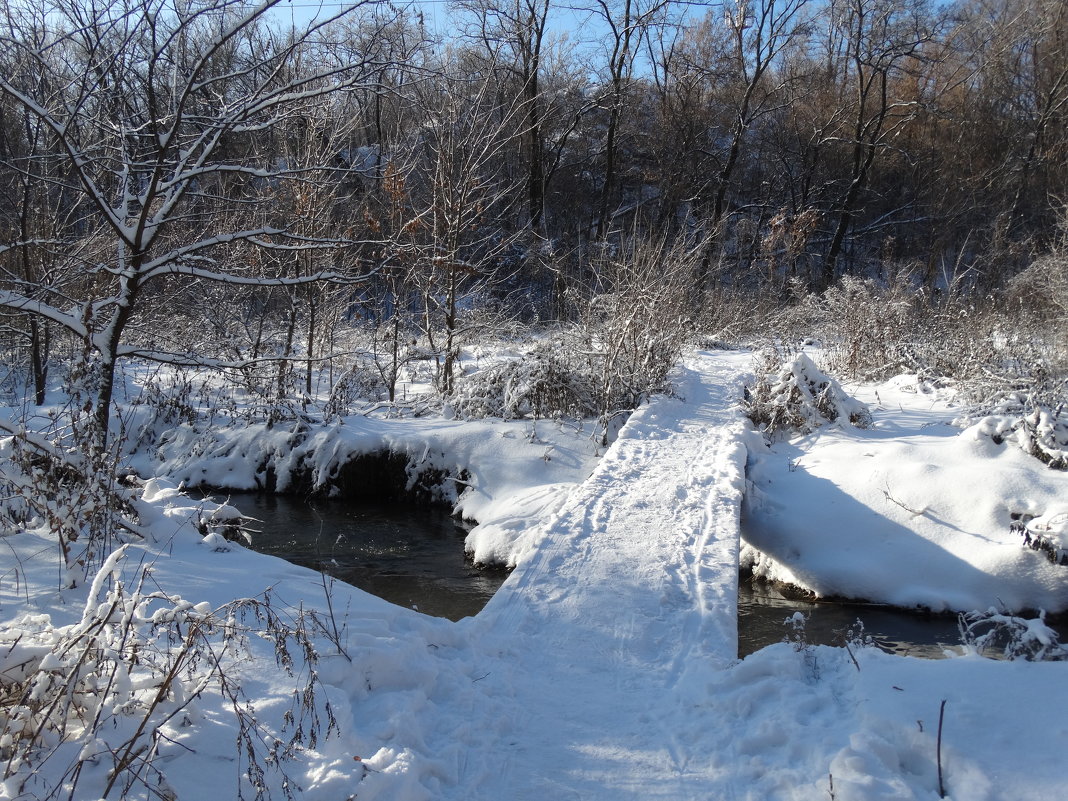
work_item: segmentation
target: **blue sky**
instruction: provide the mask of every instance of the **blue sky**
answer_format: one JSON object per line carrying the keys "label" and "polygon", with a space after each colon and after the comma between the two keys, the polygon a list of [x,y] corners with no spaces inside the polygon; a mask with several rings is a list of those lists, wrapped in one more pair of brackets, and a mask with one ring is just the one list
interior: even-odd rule
{"label": "blue sky", "polygon": [[[318,2],[318,0],[287,0],[279,4],[275,12],[276,16],[285,21],[299,25],[304,24],[317,17],[329,17],[339,12],[343,6],[353,5],[352,3],[330,2]],[[418,0],[417,5],[423,8],[424,18],[428,27],[434,31],[438,23],[444,24],[448,0]]]}

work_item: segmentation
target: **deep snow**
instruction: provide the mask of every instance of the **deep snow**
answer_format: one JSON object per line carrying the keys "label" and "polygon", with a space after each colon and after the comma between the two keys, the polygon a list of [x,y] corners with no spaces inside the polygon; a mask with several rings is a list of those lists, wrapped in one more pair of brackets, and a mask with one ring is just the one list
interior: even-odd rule
{"label": "deep snow", "polygon": [[[213,607],[270,589],[277,608],[325,610],[328,591],[345,654],[319,638],[319,709],[328,699],[338,730],[296,755],[288,770],[302,799],[424,799],[932,799],[938,797],[936,734],[940,702],[947,701],[941,761],[948,797],[959,799],[1048,799],[1067,787],[1064,663],[995,662],[973,654],[936,662],[888,655],[855,641],[851,649],[807,646],[800,638],[733,661],[731,617],[723,614],[735,589],[733,530],[743,486],[741,466],[748,450],[752,484],[748,520],[770,555],[756,557],[768,571],[786,571],[822,592],[855,585],[869,595],[900,591],[904,603],[987,603],[980,575],[1030,605],[1057,593],[1065,578],[1001,530],[1010,512],[1051,510],[1061,474],[1048,475],[1008,450],[929,423],[947,419],[944,406],[899,382],[899,398],[883,387],[869,390],[878,427],[868,432],[837,425],[767,450],[746,430],[736,408],[738,382],[750,363],[745,353],[718,353],[689,356],[676,372],[677,397],[659,396],[635,414],[599,463],[586,435],[548,424],[510,423],[490,424],[496,436],[479,436],[476,424],[441,420],[412,435],[382,426],[380,436],[449,466],[480,464],[476,487],[458,501],[483,522],[470,543],[520,566],[483,613],[455,624],[394,606],[342,584],[324,585],[318,574],[200,535],[190,523],[197,507],[164,478],[145,486],[144,516],[157,542],[129,545],[123,565],[131,577],[140,562],[152,564],[152,586]],[[9,556],[0,583],[0,656],[50,628],[76,625],[85,608],[87,587],[58,591],[55,547],[47,532],[26,532],[0,539]],[[237,797],[244,767],[235,749],[234,717],[216,692],[208,690],[188,726],[175,728],[161,763],[176,798]],[[309,674],[298,658],[295,677],[277,669],[271,644],[252,637],[249,656],[228,663],[256,708],[265,742],[282,731],[285,713]],[[348,422],[340,448],[366,447],[379,421]],[[83,770],[80,799],[102,786],[105,759]],[[228,473],[253,470],[248,454],[224,449]],[[53,780],[67,764],[55,759],[37,774],[38,783]],[[981,486],[961,501],[955,495],[972,487],[943,476],[958,471]],[[274,797],[285,796],[277,771],[265,776]],[[841,513],[845,507],[869,525],[860,533]],[[182,469],[214,470],[224,462],[184,462]],[[1008,484],[983,466],[1010,467]],[[0,799],[14,796],[15,782],[0,786]]]}

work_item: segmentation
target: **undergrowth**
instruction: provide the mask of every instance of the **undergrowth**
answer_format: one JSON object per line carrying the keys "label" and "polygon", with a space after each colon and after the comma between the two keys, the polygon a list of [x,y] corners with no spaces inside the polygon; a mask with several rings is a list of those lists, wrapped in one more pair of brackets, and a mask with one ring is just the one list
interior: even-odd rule
{"label": "undergrowth", "polygon": [[[801,388],[788,394],[778,370],[798,341],[812,342],[818,346],[820,368],[830,374],[854,380],[880,381],[902,373],[914,374],[925,389],[950,392],[959,410],[956,421],[961,427],[977,425],[979,434],[1017,446],[1054,469],[1068,469],[1068,357],[1061,317],[1063,307],[1050,295],[1062,291],[1062,283],[1038,278],[1046,274],[1037,269],[1022,277],[1007,298],[978,298],[955,286],[939,293],[915,285],[906,274],[891,282],[847,277],[822,295],[801,294],[774,319],[770,319],[762,339],[776,343],[758,368],[758,382],[750,388],[749,411],[754,420],[769,432],[810,430],[822,420],[843,419],[828,402],[815,418],[808,407],[816,407]],[[1040,263],[1049,268],[1049,257]]]}
{"label": "undergrowth", "polygon": [[[29,614],[0,626],[0,753],[5,793],[16,798],[176,798],[166,772],[173,757],[196,748],[202,699],[217,695],[231,711],[241,767],[236,798],[268,799],[271,785],[280,786],[287,799],[299,796],[299,787],[286,768],[301,752],[337,732],[337,722],[320,689],[314,667],[319,657],[313,640],[325,631],[321,620],[305,613],[279,609],[270,595],[236,600],[214,610],[206,603],[195,604],[152,587],[151,571],[141,568],[129,585],[123,576],[124,545],[108,558],[91,584],[79,622],[56,627],[47,614]],[[252,640],[266,639],[272,646],[278,668],[300,681],[278,732],[265,725],[242,686],[238,665],[249,656]],[[267,781],[270,772],[278,773],[278,782]]]}
{"label": "undergrowth", "polygon": [[1027,618],[1004,613],[992,607],[984,612],[976,611],[958,615],[958,624],[961,640],[967,652],[985,655],[993,651],[1010,660],[1045,661],[1059,661],[1068,659],[1068,647],[1060,644],[1057,632],[1046,624],[1044,611],[1034,618]]}

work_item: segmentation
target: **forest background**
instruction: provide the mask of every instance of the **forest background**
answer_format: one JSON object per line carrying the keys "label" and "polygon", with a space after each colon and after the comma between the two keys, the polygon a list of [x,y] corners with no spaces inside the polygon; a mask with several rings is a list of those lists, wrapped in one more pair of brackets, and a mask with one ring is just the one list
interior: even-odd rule
{"label": "forest background", "polygon": [[[326,610],[280,608],[270,596],[192,604],[150,582],[148,569],[127,585],[118,566],[128,549],[176,547],[187,577],[227,548],[240,514],[232,507],[188,499],[159,471],[185,459],[211,464],[182,484],[243,481],[242,488],[279,489],[280,463],[306,471],[289,489],[331,492],[336,457],[369,427],[475,418],[556,418],[555,427],[524,421],[514,441],[473,435],[496,476],[522,472],[526,482],[567,462],[541,438],[566,430],[600,455],[631,410],[660,389],[687,346],[764,348],[743,405],[767,439],[823,423],[871,422],[821,371],[866,382],[913,374],[895,386],[929,407],[945,389],[965,436],[940,454],[1014,443],[1055,470],[1068,468],[1068,197],[1068,5],[1061,0],[742,0],[705,4],[659,0],[480,0],[402,5],[366,0],[346,6],[236,0],[0,0],[0,543],[5,544],[5,614],[31,609],[4,627],[0,793],[111,792],[173,798],[160,754],[175,743],[159,721],[187,730],[186,707],[201,696],[235,716],[204,751],[223,753],[236,741],[249,760],[243,778],[261,797],[264,769],[299,756],[341,726],[313,697],[324,643],[354,677],[325,576],[318,576]],[[1008,567],[1027,583],[1068,563],[1068,517],[1053,469],[1006,482],[988,458],[971,474],[954,461],[937,484],[933,445],[908,480],[863,488],[916,531],[933,519],[901,486],[961,501],[969,516],[1009,530]],[[304,778],[317,782],[322,764],[347,791],[366,776],[397,798],[386,769],[402,783],[440,782],[439,755],[471,752],[446,704],[438,739],[427,737],[422,706],[397,718],[390,695],[368,715],[362,679],[340,709],[399,724],[434,755],[423,766],[369,738],[348,741],[340,762],[308,760]],[[262,731],[286,731],[245,703],[284,691],[235,681],[221,652],[243,661],[243,619],[255,621],[258,676],[295,664],[306,681],[295,734],[255,744]],[[825,773],[832,760],[868,780],[836,733],[798,770],[765,770],[747,754],[725,758],[784,786],[843,787],[849,775]],[[1032,737],[986,745],[990,765],[1015,764],[1026,796],[1064,782]],[[449,676],[475,739],[501,732],[469,723],[474,696],[488,675],[441,672],[419,622],[399,624],[415,633],[411,676]],[[1035,680],[963,682],[978,706],[1003,719],[1040,708]],[[421,443],[409,456],[448,485],[470,486],[463,468]],[[897,721],[903,737],[877,773],[895,780],[917,753],[911,718]],[[811,513],[780,542],[843,533]],[[1044,624],[994,613],[985,619],[1040,633],[1039,657],[1055,652]],[[201,788],[207,759],[188,759],[170,776]],[[352,625],[378,620],[363,594],[337,589],[355,604]],[[290,457],[311,439],[322,443],[318,472]],[[788,495],[790,508],[836,509],[808,490]],[[369,651],[373,670],[395,674],[391,645]],[[793,454],[764,486],[805,477]],[[852,480],[874,445],[839,460]],[[850,567],[836,539],[819,567]],[[780,703],[753,726],[781,728]],[[227,580],[193,592],[234,593]],[[1052,717],[1037,740],[1058,737]]]}
{"label": "forest background", "polygon": [[939,375],[991,360],[987,351],[1008,339],[1022,344],[1014,369],[1033,387],[1058,371],[1066,281],[1064,190],[1068,181],[1068,8],[1052,0],[969,0],[945,5],[916,0],[765,0],[704,4],[644,0],[464,0],[435,9],[434,25],[426,25],[425,6],[370,2],[309,8],[234,0],[7,2],[0,41],[0,337],[8,393],[28,384],[34,402],[44,404],[50,374],[75,388],[98,446],[109,438],[116,369],[127,358],[222,369],[271,404],[306,404],[326,366],[329,385],[360,361],[362,390],[392,403],[405,367],[428,361],[441,396],[456,396],[461,348],[482,333],[553,321],[586,326],[579,355],[597,351],[598,398],[563,401],[561,411],[606,414],[643,396],[696,329],[733,341],[759,332],[782,343],[799,330],[834,339],[845,368],[856,373],[911,368]]}

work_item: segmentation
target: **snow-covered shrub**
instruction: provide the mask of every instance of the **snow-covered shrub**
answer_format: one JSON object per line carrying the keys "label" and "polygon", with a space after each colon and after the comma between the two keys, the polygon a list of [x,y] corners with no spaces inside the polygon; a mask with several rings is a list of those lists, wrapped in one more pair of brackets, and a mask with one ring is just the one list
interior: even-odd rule
{"label": "snow-covered shrub", "polygon": [[[1068,418],[1064,414],[1064,408],[1049,409],[1039,405],[1035,405],[1034,401],[1017,393],[1010,393],[990,413],[978,419],[974,424],[978,433],[991,438],[995,443],[1010,442],[1054,469],[1068,470]],[[971,416],[962,416],[957,422],[964,424],[971,421]]]}
{"label": "snow-covered shrub", "polygon": [[810,357],[802,352],[778,367],[778,357],[774,352],[764,353],[764,361],[755,384],[747,388],[745,407],[748,415],[757,427],[769,436],[781,432],[809,432],[829,422],[847,423],[857,427],[867,427],[871,422],[870,412],[865,404],[850,397],[836,380],[819,370]]}
{"label": "snow-covered shrub", "polygon": [[988,333],[989,349],[982,361],[956,371],[958,392],[957,400],[965,409],[953,423],[962,427],[977,426],[977,432],[998,442],[1010,442],[1054,469],[1068,470],[1068,351],[1063,346],[1063,332],[1058,324],[1052,325],[1022,307],[1016,315],[995,320]]}
{"label": "snow-covered shrub", "polygon": [[1025,546],[1046,554],[1050,562],[1059,565],[1068,565],[1068,510],[1054,508],[1039,516],[1024,514],[1014,514],[1010,530],[1021,535]]}
{"label": "snow-covered shrub", "polygon": [[206,503],[199,507],[193,524],[204,539],[206,544],[219,551],[230,551],[227,542],[236,542],[246,545],[252,545],[252,535],[247,526],[250,521],[241,514],[239,510],[227,504]]}
{"label": "snow-covered shrub", "polygon": [[1063,350],[1068,349],[1068,328],[1064,325],[1068,314],[1068,205],[1061,210],[1057,236],[1049,251],[1036,257],[1028,268],[1015,277],[1010,283],[1008,289],[1009,296],[1028,317],[1037,317],[1048,322],[1052,331],[1058,339],[1057,345]]}
{"label": "snow-covered shrub", "polygon": [[118,446],[99,449],[92,436],[92,426],[83,426],[84,417],[75,411],[65,431],[54,431],[48,436],[27,432],[0,421],[0,432],[12,435],[0,440],[0,487],[6,501],[0,505],[0,528],[12,530],[42,526],[55,534],[65,568],[64,586],[75,586],[96,567],[121,538],[141,536],[130,490],[118,480]]}
{"label": "snow-covered shrub", "polygon": [[807,624],[809,617],[798,611],[783,620],[783,625],[787,632],[782,641],[788,643],[793,647],[794,651],[801,652],[806,651],[811,649],[807,634]]}
{"label": "snow-covered shrub", "polygon": [[1038,618],[1027,618],[1005,614],[992,607],[985,612],[974,611],[958,615],[958,625],[962,642],[968,652],[982,655],[993,650],[1000,652],[1003,657],[1011,660],[1024,659],[1029,661],[1060,660],[1068,659],[1068,647],[1060,644],[1058,634],[1045,623],[1045,612],[1040,612]]}
{"label": "snow-covered shrub", "polygon": [[343,373],[335,383],[323,410],[324,417],[329,418],[351,414],[359,404],[378,403],[388,397],[388,389],[378,369],[357,362]]}
{"label": "snow-covered shrub", "polygon": [[855,667],[860,671],[860,665],[856,657],[856,653],[865,649],[872,649],[879,648],[874,638],[868,634],[862,621],[858,618],[846,630],[839,632],[841,641]]}
{"label": "snow-covered shrub", "polygon": [[321,622],[301,615],[292,620],[281,617],[269,598],[237,600],[217,610],[148,588],[147,571],[141,570],[131,587],[123,581],[124,546],[110,555],[92,583],[79,622],[55,627],[47,614],[32,614],[0,625],[0,758],[3,762],[3,789],[16,798],[175,797],[166,776],[169,763],[195,743],[201,696],[217,693],[234,712],[238,752],[245,761],[242,785],[258,798],[266,796],[265,771],[285,771],[285,762],[337,728],[329,706],[316,699],[316,672],[308,669],[306,686],[294,694],[293,708],[286,716],[288,732],[266,732],[257,719],[257,711],[230,673],[249,650],[246,634],[252,621],[257,634],[273,643],[278,666],[293,676],[296,659],[312,667],[317,655],[310,638],[321,631]]}
{"label": "snow-covered shrub", "polygon": [[665,242],[634,237],[619,243],[606,244],[591,261],[589,269],[598,277],[595,291],[574,300],[579,324],[574,345],[575,354],[589,363],[589,374],[594,380],[597,413],[606,431],[622,412],[634,409],[651,394],[665,389],[667,375],[694,332],[693,276],[697,274],[700,250],[681,240],[669,246]]}
{"label": "snow-covered shrub", "polygon": [[910,349],[906,345],[916,337],[915,293],[909,293],[899,286],[888,287],[870,280],[845,275],[839,284],[826,291],[822,297],[810,296],[807,303],[816,304],[819,316],[823,317],[828,366],[837,373],[855,378],[879,378],[897,374],[909,366]]}
{"label": "snow-covered shrub", "polygon": [[492,416],[507,419],[526,418],[588,417],[597,414],[596,387],[587,365],[568,358],[568,350],[559,343],[539,345],[520,358],[499,362],[460,379],[450,401],[456,412],[465,417],[475,418]]}
{"label": "snow-covered shrub", "polygon": [[196,394],[193,381],[183,370],[168,375],[158,374],[146,380],[139,395],[131,401],[128,416],[134,425],[127,428],[129,450],[153,444],[163,430],[177,425],[195,423],[199,416],[194,399]]}
{"label": "snow-covered shrub", "polygon": [[[634,409],[652,393],[664,391],[667,373],[675,364],[691,333],[692,323],[679,298],[665,297],[661,308],[656,305],[656,298],[641,300],[629,293],[598,296],[591,301],[591,314],[585,323],[584,342],[580,343],[580,349],[591,362],[591,374],[595,377],[599,410],[605,420],[618,411]],[[670,295],[666,288],[662,294]]]}
{"label": "snow-covered shrub", "polygon": [[[1007,319],[988,303],[975,304],[974,299],[953,291],[935,293],[924,288],[906,273],[888,282],[847,276],[821,296],[799,293],[793,306],[786,310],[776,326],[789,342],[815,337],[824,345],[824,366],[835,374],[863,380],[881,380],[904,372],[915,373],[922,383],[938,386],[955,379],[983,374],[995,358],[997,338]],[[1018,324],[1015,317],[1010,321],[1014,327]]]}
{"label": "snow-covered shrub", "polygon": [[817,682],[820,678],[820,668],[815,648],[809,640],[806,628],[810,617],[799,611],[784,619],[783,624],[787,632],[782,642],[790,644],[793,650],[801,656],[808,679]]}

